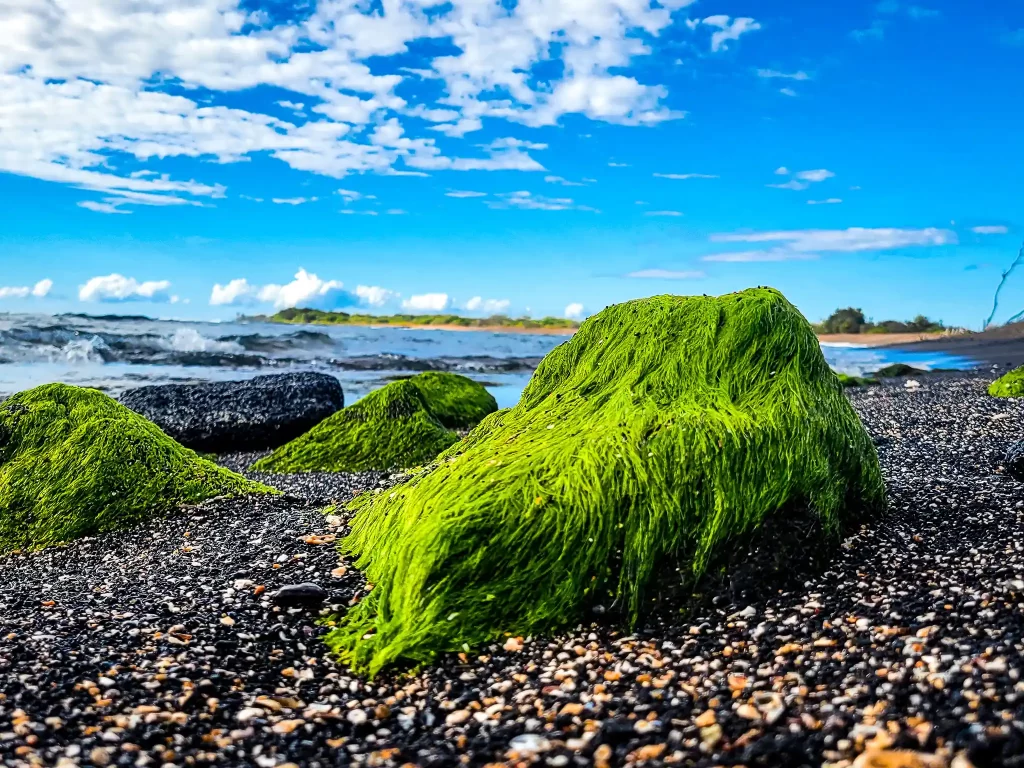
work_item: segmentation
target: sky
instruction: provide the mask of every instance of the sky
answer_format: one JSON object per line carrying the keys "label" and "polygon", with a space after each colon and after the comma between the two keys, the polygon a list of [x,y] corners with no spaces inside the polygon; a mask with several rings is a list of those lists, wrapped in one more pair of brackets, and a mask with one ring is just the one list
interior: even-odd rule
{"label": "sky", "polygon": [[[993,291],[1024,238],[1024,2],[980,0],[968,8],[951,0],[852,2],[721,0],[33,0],[0,0],[0,201],[0,312],[83,312],[216,320],[296,306],[352,311],[587,316],[612,303],[655,294],[718,294],[758,285],[775,285],[813,321],[851,304],[876,320],[927,315],[955,326],[978,327],[989,312]],[[1024,272],[1008,279],[997,321],[1024,309]]]}

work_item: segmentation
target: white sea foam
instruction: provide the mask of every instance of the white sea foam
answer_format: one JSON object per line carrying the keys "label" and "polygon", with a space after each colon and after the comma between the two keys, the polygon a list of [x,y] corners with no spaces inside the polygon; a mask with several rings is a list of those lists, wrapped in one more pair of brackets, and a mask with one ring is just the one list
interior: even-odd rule
{"label": "white sea foam", "polygon": [[176,330],[168,342],[171,349],[177,352],[205,352],[242,353],[245,349],[235,341],[223,341],[207,338],[192,328],[182,328]]}

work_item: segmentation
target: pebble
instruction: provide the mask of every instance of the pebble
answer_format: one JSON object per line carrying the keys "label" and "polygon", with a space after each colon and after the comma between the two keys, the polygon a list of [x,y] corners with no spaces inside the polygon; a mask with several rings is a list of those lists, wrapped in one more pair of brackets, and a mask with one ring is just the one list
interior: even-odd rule
{"label": "pebble", "polygon": [[[340,560],[329,537],[346,534],[345,500],[393,481],[383,474],[260,476],[286,493],[285,497],[214,500],[134,529],[31,554],[0,558],[0,758],[4,765],[134,765],[144,768],[193,765],[441,767],[515,762],[557,766],[648,765],[865,768],[884,754],[898,766],[1004,768],[1024,765],[1024,502],[1024,486],[1004,468],[1008,448],[1024,437],[1024,401],[990,398],[984,393],[989,378],[976,374],[926,374],[913,392],[898,381],[847,394],[877,444],[890,502],[887,512],[854,527],[822,569],[795,563],[791,580],[748,595],[715,588],[686,613],[655,614],[626,634],[603,615],[552,637],[504,638],[490,646],[445,656],[416,673],[385,672],[369,683],[333,660],[320,639],[331,617],[365,594],[365,583],[351,562]],[[327,593],[320,609],[292,610],[271,599],[283,586],[317,584]],[[220,460],[244,471],[256,455],[235,455]]]}
{"label": "pebble", "polygon": [[309,607],[321,605],[328,597],[328,593],[323,588],[316,584],[306,582],[306,583],[284,585],[270,596],[273,604],[285,607]]}

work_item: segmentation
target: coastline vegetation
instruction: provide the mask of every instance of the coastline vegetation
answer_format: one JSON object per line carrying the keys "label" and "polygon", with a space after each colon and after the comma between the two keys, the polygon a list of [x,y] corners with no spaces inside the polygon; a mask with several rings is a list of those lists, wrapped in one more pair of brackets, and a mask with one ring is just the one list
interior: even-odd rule
{"label": "coastline vegetation", "polygon": [[948,330],[941,321],[934,321],[923,315],[919,315],[908,321],[887,320],[876,322],[868,320],[860,308],[848,307],[835,310],[828,318],[812,326],[817,334],[875,334],[898,333],[933,333]]}
{"label": "coastline vegetation", "polygon": [[322,325],[391,326],[439,326],[488,329],[493,328],[502,328],[532,330],[558,330],[573,331],[579,326],[578,322],[566,318],[546,317],[537,319],[526,317],[513,318],[505,315],[494,315],[484,318],[467,317],[450,313],[440,314],[397,314],[391,315],[353,314],[337,311],[327,311],[303,308],[289,308],[268,316],[263,315],[240,318],[244,320],[254,320],[278,323]]}
{"label": "coastline vegetation", "polygon": [[826,361],[809,323],[778,291],[762,287],[724,296],[661,296],[614,305],[586,320],[574,337],[544,357],[516,407],[491,414],[465,438],[386,493],[366,493],[349,504],[353,528],[341,545],[376,587],[337,622],[326,642],[355,670],[373,675],[392,663],[429,663],[439,652],[472,649],[505,637],[544,634],[579,621],[589,604],[617,605],[631,623],[652,603],[648,589],[658,573],[671,572],[684,590],[773,517],[809,517],[820,541],[837,541],[840,532],[886,504],[876,450]]}

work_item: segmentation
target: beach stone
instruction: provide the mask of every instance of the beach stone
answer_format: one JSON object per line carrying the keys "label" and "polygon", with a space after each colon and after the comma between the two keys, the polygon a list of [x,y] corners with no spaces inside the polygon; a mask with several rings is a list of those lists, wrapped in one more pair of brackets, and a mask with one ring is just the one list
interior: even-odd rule
{"label": "beach stone", "polygon": [[122,404],[157,424],[166,433],[187,447],[200,451],[214,453],[275,448],[303,434],[345,405],[341,385],[335,377],[319,373],[303,372],[260,376],[242,381],[147,386],[130,390],[120,397]]}
{"label": "beach stone", "polygon": [[1007,452],[1003,462],[1008,475],[1018,480],[1024,480],[1024,439],[1014,443]]}
{"label": "beach stone", "polygon": [[284,585],[271,596],[273,603],[282,607],[299,607],[320,605],[327,599],[328,593],[318,585],[309,582],[292,585]]}

